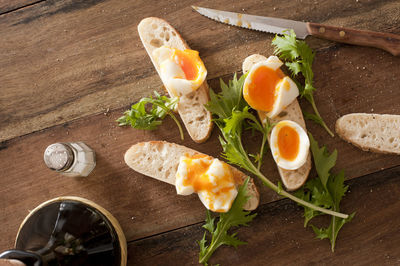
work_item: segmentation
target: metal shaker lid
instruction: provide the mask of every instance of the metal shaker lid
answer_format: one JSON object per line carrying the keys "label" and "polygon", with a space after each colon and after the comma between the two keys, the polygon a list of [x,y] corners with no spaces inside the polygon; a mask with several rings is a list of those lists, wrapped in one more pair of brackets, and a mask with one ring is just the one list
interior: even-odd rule
{"label": "metal shaker lid", "polygon": [[68,169],[71,165],[74,159],[74,155],[72,150],[67,144],[61,143],[54,143],[56,144],[52,144],[47,147],[44,153],[44,161],[45,163],[50,169],[58,171],[62,171]]}

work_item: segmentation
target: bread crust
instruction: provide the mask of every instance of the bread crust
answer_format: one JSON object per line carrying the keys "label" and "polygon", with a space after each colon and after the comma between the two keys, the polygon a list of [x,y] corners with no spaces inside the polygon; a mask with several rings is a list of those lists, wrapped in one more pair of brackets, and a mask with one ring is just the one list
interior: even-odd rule
{"label": "bread crust", "polygon": [[[196,91],[180,97],[177,110],[190,136],[195,142],[200,143],[205,142],[210,136],[213,126],[211,114],[204,106],[209,100],[209,88],[206,80]],[[160,77],[161,72],[158,64],[152,54],[153,51],[159,47],[166,46],[182,50],[190,49],[186,42],[181,36],[169,23],[162,19],[154,17],[148,17],[141,21],[138,26],[138,30],[140,38],[154,66]],[[168,93],[172,98],[173,94],[166,88]]]}
{"label": "bread crust", "polygon": [[[204,154],[197,151],[181,145],[164,141],[150,141],[146,142],[140,142],[130,147],[125,154],[124,159],[127,165],[134,170],[142,174],[170,184],[175,186],[175,178],[181,156],[187,155],[188,156],[192,156],[198,154]],[[250,197],[244,208],[247,210],[255,210],[259,204],[259,194],[252,178],[250,178],[247,189],[247,193]],[[239,185],[243,183],[248,176],[234,167],[230,166],[235,182]]]}
{"label": "bread crust", "polygon": [[365,151],[370,151],[378,153],[393,154],[400,154],[400,115],[378,114],[356,113],[352,113],[343,116],[336,121],[335,129],[338,135],[343,139],[348,142]]}
{"label": "bread crust", "polygon": [[[296,190],[302,186],[306,181],[308,177],[309,173],[311,169],[311,154],[309,153],[305,164],[298,169],[294,170],[287,170],[277,166],[280,175],[283,183],[287,190],[290,191]],[[270,119],[270,123],[276,123],[283,120],[292,120],[298,124],[307,132],[305,123],[302,112],[302,111],[296,98],[292,103],[285,108],[279,115],[272,119]],[[242,67],[243,73],[247,73],[251,68],[254,64],[268,59],[266,57],[258,54],[254,54],[247,57],[244,61]],[[267,117],[266,112],[258,111],[259,118],[264,125],[268,119]],[[268,138],[268,142],[270,142],[270,135]]]}

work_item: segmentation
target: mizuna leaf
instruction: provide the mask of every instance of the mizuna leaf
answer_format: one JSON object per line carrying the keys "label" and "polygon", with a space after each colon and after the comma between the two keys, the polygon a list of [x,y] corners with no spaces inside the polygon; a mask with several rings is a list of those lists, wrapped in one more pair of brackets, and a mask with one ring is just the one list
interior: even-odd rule
{"label": "mizuna leaf", "polygon": [[[336,163],[337,155],[336,149],[331,155],[327,150],[325,146],[320,148],[318,144],[310,133],[309,135],[310,145],[313,156],[315,167],[319,176],[309,180],[302,189],[297,192],[296,195],[304,200],[309,202],[315,205],[330,209],[339,212],[340,210],[340,203],[348,188],[344,183],[345,176],[343,170],[336,174],[331,173],[331,170]],[[329,239],[331,246],[333,252],[336,245],[336,240],[339,232],[345,223],[350,222],[356,213],[352,213],[349,217],[345,219],[332,216],[331,221],[328,227],[319,228],[314,225],[311,226],[318,239]],[[304,227],[315,217],[323,214],[306,207],[304,209]]]}
{"label": "mizuna leaf", "polygon": [[286,61],[285,64],[292,73],[292,76],[297,76],[301,73],[304,78],[304,85],[296,82],[301,96],[306,98],[312,106],[316,117],[312,119],[320,125],[333,137],[333,132],[328,127],[320,115],[315,103],[313,95],[315,88],[313,85],[313,81],[314,75],[312,70],[312,66],[315,54],[305,41],[297,40],[296,35],[293,30],[291,30],[281,36],[276,35],[272,42],[274,49],[274,54],[278,56],[283,60]]}
{"label": "mizuna leaf", "polygon": [[319,148],[318,143],[316,142],[311,134],[307,134],[309,135],[310,143],[310,147],[312,152],[315,165],[317,172],[322,184],[326,190],[326,188],[327,182],[330,174],[329,172],[336,163],[337,155],[337,150],[336,150],[331,154],[330,155],[326,147]]}
{"label": "mizuna leaf", "polygon": [[[152,130],[156,129],[162,122],[166,115],[169,115],[174,120],[178,127],[180,132],[181,138],[183,141],[183,130],[179,122],[173,113],[173,111],[177,105],[179,98],[170,98],[166,96],[162,96],[156,92],[154,92],[155,97],[150,96],[150,97],[143,98],[137,103],[132,105],[130,110],[125,111],[123,116],[122,116],[115,121],[119,123],[119,126],[125,126],[129,125],[132,127],[137,129]],[[146,111],[146,105],[151,105],[150,111]]]}
{"label": "mizuna leaf", "polygon": [[222,245],[226,245],[235,247],[246,244],[246,242],[242,241],[237,238],[237,233],[229,234],[229,230],[233,227],[244,226],[248,226],[248,223],[253,220],[256,214],[252,214],[248,211],[243,211],[243,207],[249,198],[246,193],[249,179],[248,177],[243,184],[239,188],[236,198],[228,212],[220,214],[216,228],[215,225],[215,218],[211,218],[211,213],[207,210],[206,224],[202,226],[211,234],[211,241],[209,245],[206,245],[206,232],[203,237],[198,243],[200,247],[199,259],[199,263],[207,264],[208,260],[217,248]]}

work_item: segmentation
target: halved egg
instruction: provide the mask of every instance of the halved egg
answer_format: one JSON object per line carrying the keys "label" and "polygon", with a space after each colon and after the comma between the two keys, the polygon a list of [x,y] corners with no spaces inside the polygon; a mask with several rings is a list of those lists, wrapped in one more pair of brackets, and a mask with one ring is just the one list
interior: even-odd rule
{"label": "halved egg", "polygon": [[155,49],[152,54],[159,66],[161,79],[169,92],[176,97],[188,94],[189,93],[198,89],[204,81],[206,79],[207,71],[201,59],[200,59],[198,51],[191,50],[189,49],[183,50],[162,46],[162,47]]}
{"label": "halved egg", "polygon": [[237,194],[237,191],[232,172],[227,164],[219,160],[206,155],[197,155],[195,156],[181,156],[176,176],[176,186],[177,194],[184,195],[189,195],[195,192],[197,192],[201,201],[205,207],[215,212],[228,212]]}
{"label": "halved egg", "polygon": [[270,56],[267,60],[254,64],[250,70],[244,82],[243,94],[244,98],[251,107],[257,110],[267,112],[267,116],[270,118],[274,118],[276,116],[285,108],[300,94],[296,84],[279,69],[283,63],[275,56]]}
{"label": "halved egg", "polygon": [[299,168],[306,162],[309,151],[310,142],[308,137],[306,133],[302,127],[296,123],[292,121],[288,120],[282,120],[275,125],[271,132],[270,142],[270,146],[273,157],[278,166],[284,169],[289,170],[294,170]]}

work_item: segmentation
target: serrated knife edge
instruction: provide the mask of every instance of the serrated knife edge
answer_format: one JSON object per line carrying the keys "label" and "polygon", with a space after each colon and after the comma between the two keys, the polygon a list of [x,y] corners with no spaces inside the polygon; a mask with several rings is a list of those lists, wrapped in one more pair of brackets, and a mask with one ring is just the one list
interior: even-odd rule
{"label": "serrated knife edge", "polygon": [[192,8],[202,15],[206,17],[222,23],[230,25],[259,31],[272,33],[283,34],[285,30],[294,29],[298,38],[303,39],[309,34],[307,30],[305,22],[301,22],[285,19],[259,16],[243,14],[234,12],[223,11],[212,9],[195,6],[192,6]]}

